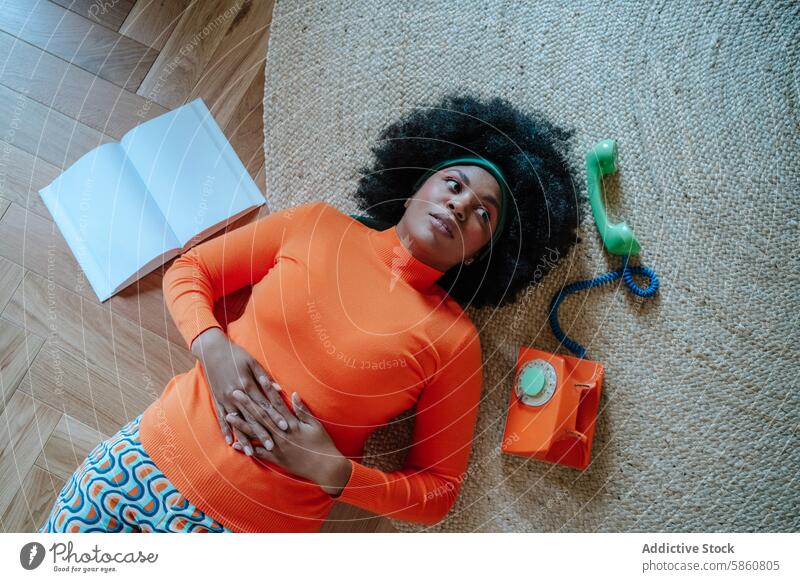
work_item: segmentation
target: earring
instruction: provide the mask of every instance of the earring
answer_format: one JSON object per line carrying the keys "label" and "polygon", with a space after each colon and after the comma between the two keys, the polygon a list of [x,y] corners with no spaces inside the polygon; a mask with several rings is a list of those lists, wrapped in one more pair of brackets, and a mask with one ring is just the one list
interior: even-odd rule
{"label": "earring", "polygon": [[468,266],[470,265],[474,262],[474,258],[472,257],[469,258],[463,261],[464,265]]}

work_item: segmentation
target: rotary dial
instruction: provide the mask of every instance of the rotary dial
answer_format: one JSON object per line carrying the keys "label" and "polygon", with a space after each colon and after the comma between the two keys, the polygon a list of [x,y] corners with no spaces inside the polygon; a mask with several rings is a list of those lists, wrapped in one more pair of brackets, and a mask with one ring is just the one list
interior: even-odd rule
{"label": "rotary dial", "polygon": [[555,368],[548,362],[542,359],[535,359],[525,363],[522,368],[515,384],[515,393],[522,403],[531,406],[542,406],[550,400],[555,392],[557,385],[557,378]]}

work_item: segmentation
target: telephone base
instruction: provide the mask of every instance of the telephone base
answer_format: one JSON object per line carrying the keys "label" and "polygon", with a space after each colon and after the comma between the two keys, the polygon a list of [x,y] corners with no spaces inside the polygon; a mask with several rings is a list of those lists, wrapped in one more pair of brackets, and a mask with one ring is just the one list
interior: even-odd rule
{"label": "telephone base", "polygon": [[[508,411],[501,449],[503,453],[532,458],[581,470],[585,469],[589,463],[605,367],[599,363],[570,356],[553,354],[522,346],[518,357],[515,382],[515,390],[511,391]],[[542,406],[525,405],[516,388],[526,364],[543,361],[542,367],[555,371],[555,385],[550,388],[552,395]]]}

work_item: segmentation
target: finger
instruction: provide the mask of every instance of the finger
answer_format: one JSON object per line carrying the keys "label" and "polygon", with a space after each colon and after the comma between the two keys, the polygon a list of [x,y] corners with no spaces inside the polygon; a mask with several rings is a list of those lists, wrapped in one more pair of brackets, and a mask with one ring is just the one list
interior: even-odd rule
{"label": "finger", "polygon": [[268,396],[271,403],[278,414],[287,422],[289,431],[296,430],[299,426],[299,421],[296,416],[286,405],[279,392],[272,390]]}
{"label": "finger", "polygon": [[[247,444],[250,446],[252,452],[251,457],[255,457],[255,448],[259,445],[255,444],[258,441],[251,441]],[[231,447],[238,452],[244,453],[246,454],[242,447],[241,443],[237,442]],[[259,446],[259,448],[264,448]]]}
{"label": "finger", "polygon": [[215,409],[217,418],[219,425],[227,444],[230,445],[233,443],[233,436],[230,427],[225,419],[226,414],[225,410],[219,402],[214,398]]}
{"label": "finger", "polygon": [[236,390],[232,394],[239,407],[239,412],[241,416],[250,428],[250,430],[259,440],[264,441],[265,439],[274,440],[271,434],[280,433],[278,429],[274,424],[269,416],[263,409],[240,390]]}
{"label": "finger", "polygon": [[[232,441],[231,446],[235,446],[237,442],[246,442],[247,438],[246,435],[242,434],[240,430],[235,427],[228,422],[226,416],[231,413],[239,414],[238,410],[235,406],[231,406],[227,404],[220,404],[223,411],[223,415],[222,419],[229,427],[232,437]],[[237,450],[242,450],[242,447],[238,447]]]}
{"label": "finger", "polygon": [[[252,389],[247,392],[251,399],[271,417],[275,425],[284,430],[290,429],[289,425],[285,419],[276,408],[262,393],[255,389]],[[275,396],[280,400],[280,398],[273,389],[268,389],[270,393]]]}
{"label": "finger", "polygon": [[318,422],[316,418],[310,411],[302,400],[297,392],[292,392],[292,403],[297,414],[298,419],[308,424],[314,424]]}
{"label": "finger", "polygon": [[299,421],[294,413],[287,405],[280,393],[276,391],[271,391],[268,396],[271,403],[281,416],[288,424],[288,431],[296,430],[299,426]]}
{"label": "finger", "polygon": [[238,427],[234,427],[233,431],[236,437],[237,441],[233,446],[233,448],[239,451],[245,452],[248,456],[252,456],[252,447],[250,446],[248,437]]}
{"label": "finger", "polygon": [[229,413],[226,417],[226,421],[230,424],[237,438],[237,443],[234,443],[233,448],[243,451],[249,456],[253,456],[253,449],[250,443],[250,438],[257,438],[256,434],[246,420],[238,414]]}
{"label": "finger", "polygon": [[228,413],[226,416],[226,420],[231,426],[233,430],[242,434],[244,438],[244,442],[246,442],[252,438],[257,438],[256,432],[247,420],[238,412],[233,413]]}
{"label": "finger", "polygon": [[273,435],[281,433],[281,431],[266,411],[257,404],[246,394],[241,390],[235,390],[232,395],[237,404],[239,411],[244,415],[245,412],[249,413],[252,418],[263,428],[267,430]]}
{"label": "finger", "polygon": [[256,359],[252,357],[251,362],[251,368],[255,377],[265,394],[267,394],[268,389],[273,388],[278,391],[282,391],[280,385],[276,383],[269,373],[268,374]]}
{"label": "finger", "polygon": [[244,418],[250,426],[250,428],[259,442],[263,443],[267,450],[272,450],[274,447],[273,439],[269,433],[264,427],[260,425],[259,421],[252,416],[246,409],[244,412]]}
{"label": "finger", "polygon": [[256,398],[251,395],[256,402],[268,411],[277,425],[284,430],[296,430],[298,423],[296,419],[284,402],[280,394],[281,389],[279,385],[273,381],[260,365],[257,360],[252,359],[251,368],[266,399],[273,406],[266,406],[264,398]]}

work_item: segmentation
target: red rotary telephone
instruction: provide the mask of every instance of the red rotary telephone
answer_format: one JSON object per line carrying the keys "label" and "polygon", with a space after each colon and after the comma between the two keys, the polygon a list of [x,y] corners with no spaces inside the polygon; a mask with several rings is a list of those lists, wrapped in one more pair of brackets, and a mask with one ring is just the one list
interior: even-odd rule
{"label": "red rotary telephone", "polygon": [[561,356],[522,346],[518,355],[515,388],[511,393],[505,429],[501,449],[505,453],[530,457],[579,469],[585,469],[589,462],[605,367],[598,363],[569,356]]}

